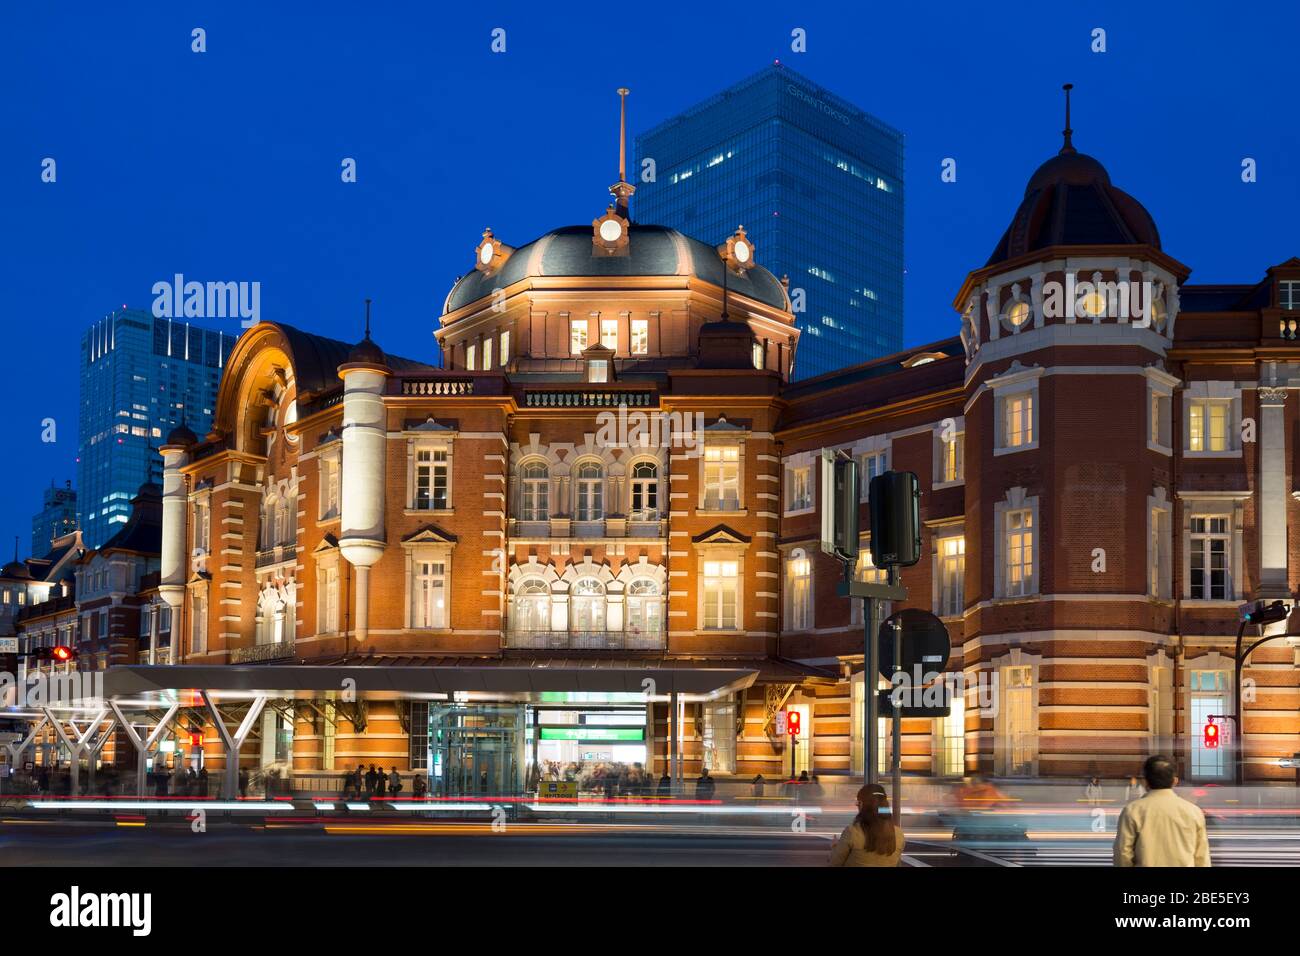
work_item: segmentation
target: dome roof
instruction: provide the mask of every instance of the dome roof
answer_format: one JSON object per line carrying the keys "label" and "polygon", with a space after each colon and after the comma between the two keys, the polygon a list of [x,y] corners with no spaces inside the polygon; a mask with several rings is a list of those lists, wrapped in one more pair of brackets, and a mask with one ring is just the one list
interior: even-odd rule
{"label": "dome roof", "polygon": [[348,354],[346,364],[386,365],[386,357],[383,351],[368,335],[355,345]]}
{"label": "dome roof", "polygon": [[187,446],[196,443],[198,440],[196,434],[183,422],[168,433],[165,443],[167,445],[178,445]]}
{"label": "dome roof", "polygon": [[[458,280],[447,297],[443,313],[455,311],[523,278],[538,276],[679,276],[692,275],[721,287],[726,266],[714,247],[666,227],[633,223],[629,230],[629,254],[625,256],[600,256],[593,254],[591,225],[570,226],[556,229],[514,250],[499,271],[491,274],[476,270]],[[788,310],[788,300],[781,282],[767,270],[757,265],[742,275],[732,271],[726,278],[730,291],[779,309]]]}
{"label": "dome roof", "polygon": [[29,580],[33,577],[30,570],[24,562],[16,560],[5,564],[0,570],[0,578],[15,580]]}
{"label": "dome roof", "polygon": [[1046,247],[1061,245],[1145,245],[1160,249],[1159,234],[1152,217],[1136,199],[1111,184],[1109,174],[1099,161],[1068,146],[1041,165],[1029,179],[1022,203],[986,265],[994,265]]}

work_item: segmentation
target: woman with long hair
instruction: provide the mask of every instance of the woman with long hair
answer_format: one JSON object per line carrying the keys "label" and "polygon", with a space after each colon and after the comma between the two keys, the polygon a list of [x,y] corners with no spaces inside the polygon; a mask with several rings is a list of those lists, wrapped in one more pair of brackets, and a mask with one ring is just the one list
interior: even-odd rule
{"label": "woman with long hair", "polygon": [[899,865],[905,840],[901,827],[897,826],[891,815],[886,816],[880,811],[888,809],[888,799],[883,788],[877,784],[862,786],[857,795],[858,814],[836,841],[832,850],[830,866],[895,867]]}

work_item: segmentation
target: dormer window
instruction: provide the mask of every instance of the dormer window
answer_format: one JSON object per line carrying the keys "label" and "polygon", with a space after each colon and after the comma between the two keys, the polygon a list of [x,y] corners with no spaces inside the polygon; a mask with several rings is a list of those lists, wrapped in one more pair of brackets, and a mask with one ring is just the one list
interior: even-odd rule
{"label": "dormer window", "polygon": [[1300,311],[1300,280],[1281,280],[1278,284],[1278,300],[1279,308],[1286,311]]}

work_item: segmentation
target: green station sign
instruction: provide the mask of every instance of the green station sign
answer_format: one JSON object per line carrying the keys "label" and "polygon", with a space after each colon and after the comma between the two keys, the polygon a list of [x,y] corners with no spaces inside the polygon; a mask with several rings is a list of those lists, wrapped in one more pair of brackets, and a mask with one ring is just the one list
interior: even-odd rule
{"label": "green station sign", "polygon": [[644,740],[644,727],[604,727],[581,725],[559,727],[541,727],[541,740],[570,741],[634,741],[639,742]]}

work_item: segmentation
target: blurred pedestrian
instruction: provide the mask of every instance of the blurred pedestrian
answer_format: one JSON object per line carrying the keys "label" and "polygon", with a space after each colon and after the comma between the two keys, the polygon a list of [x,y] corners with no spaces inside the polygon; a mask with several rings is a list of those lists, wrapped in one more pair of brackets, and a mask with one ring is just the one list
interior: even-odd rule
{"label": "blurred pedestrian", "polygon": [[415,776],[413,783],[413,794],[416,799],[423,799],[426,795],[428,788],[427,782],[423,773],[420,773]]}
{"label": "blurred pedestrian", "polygon": [[376,769],[375,786],[375,794],[377,798],[382,799],[385,797],[387,789],[387,782],[388,778],[381,768]]}
{"label": "blurred pedestrian", "polygon": [[389,777],[389,792],[391,797],[395,798],[399,795],[403,788],[403,783],[400,775],[396,767],[392,765]]}
{"label": "blurred pedestrian", "polygon": [[1204,813],[1196,805],[1178,796],[1173,789],[1177,781],[1173,764],[1167,757],[1157,755],[1148,758],[1143,767],[1143,774],[1148,791],[1144,796],[1126,805],[1120,816],[1113,848],[1114,865],[1118,867],[1207,867],[1211,864]]}
{"label": "blurred pedestrian", "polygon": [[751,782],[751,795],[756,798],[763,798],[765,790],[765,781],[761,773],[755,776]]}
{"label": "blurred pedestrian", "polygon": [[377,783],[377,772],[374,764],[371,764],[364,777],[367,798],[374,795]]}
{"label": "blurred pedestrian", "polygon": [[858,814],[836,841],[832,849],[830,865],[840,867],[898,867],[905,842],[903,830],[894,821],[892,816],[886,817],[880,812],[888,808],[888,800],[884,790],[880,785],[873,784],[861,787],[857,795]]}
{"label": "blurred pedestrian", "polygon": [[1098,806],[1102,801],[1103,793],[1099,776],[1093,775],[1085,789],[1085,799],[1093,806]]}
{"label": "blurred pedestrian", "polygon": [[697,800],[710,800],[714,799],[716,784],[715,780],[710,776],[708,768],[706,767],[701,769],[701,775],[697,782],[695,796]]}
{"label": "blurred pedestrian", "polygon": [[658,782],[657,797],[663,799],[671,797],[672,793],[672,781],[668,773],[665,771]]}
{"label": "blurred pedestrian", "polygon": [[1138,780],[1137,778],[1131,776],[1125,791],[1125,803],[1131,802],[1132,800],[1139,799],[1145,795],[1147,791]]}

